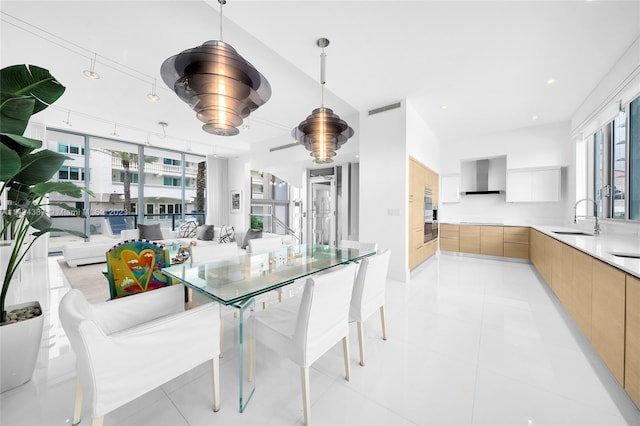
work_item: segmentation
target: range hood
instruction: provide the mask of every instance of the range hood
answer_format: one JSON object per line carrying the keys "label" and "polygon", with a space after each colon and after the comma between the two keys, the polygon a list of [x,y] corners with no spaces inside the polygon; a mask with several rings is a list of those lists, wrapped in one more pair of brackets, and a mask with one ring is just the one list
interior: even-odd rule
{"label": "range hood", "polygon": [[466,195],[476,195],[499,194],[505,191],[506,183],[506,156],[487,159],[481,159],[469,161],[464,161],[461,163],[462,179],[462,193]]}

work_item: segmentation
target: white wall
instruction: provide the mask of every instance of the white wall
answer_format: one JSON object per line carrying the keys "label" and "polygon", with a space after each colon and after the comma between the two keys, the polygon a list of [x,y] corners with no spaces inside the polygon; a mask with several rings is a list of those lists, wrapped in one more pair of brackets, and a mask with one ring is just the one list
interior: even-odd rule
{"label": "white wall", "polygon": [[406,135],[407,155],[411,156],[435,172],[440,174],[441,162],[441,145],[440,141],[428,125],[413,107],[411,100],[406,100],[406,110],[407,126]]}
{"label": "white wall", "polygon": [[359,240],[377,242],[380,250],[391,249],[389,275],[393,280],[408,281],[407,255],[408,237],[408,166],[406,144],[406,109],[404,101],[400,108],[373,115],[362,113],[360,119],[360,167],[359,171],[360,185]]}
{"label": "white wall", "polygon": [[461,203],[441,204],[439,211],[440,222],[453,221],[485,222],[535,224],[561,224],[571,219],[567,214],[569,176],[573,176],[574,153],[570,135],[570,122],[561,122],[552,124],[523,128],[497,134],[478,136],[474,138],[443,143],[441,147],[441,174],[460,174],[460,161],[507,155],[507,169],[546,166],[563,166],[562,201],[553,203],[506,203],[504,194],[461,196]]}
{"label": "white wall", "polygon": [[230,159],[228,163],[229,183],[229,191],[236,190],[241,191],[241,207],[239,213],[229,214],[229,223],[234,229],[243,231],[249,228],[250,224],[249,220],[251,196],[251,163],[242,159]]}

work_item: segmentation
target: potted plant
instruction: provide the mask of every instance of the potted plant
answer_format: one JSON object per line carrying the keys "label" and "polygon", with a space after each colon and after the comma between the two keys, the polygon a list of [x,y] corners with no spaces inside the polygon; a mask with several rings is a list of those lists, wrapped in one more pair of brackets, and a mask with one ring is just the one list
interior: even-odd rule
{"label": "potted plant", "polygon": [[2,392],[29,381],[34,370],[41,338],[43,323],[40,304],[36,301],[24,303],[11,307],[5,305],[9,288],[22,262],[37,239],[50,232],[64,232],[86,238],[85,234],[75,231],[53,228],[51,219],[46,212],[48,206],[53,205],[71,211],[80,216],[82,212],[63,203],[49,203],[47,197],[49,193],[54,192],[78,198],[85,189],[69,182],[49,182],[68,157],[47,149],[42,150],[42,141],[23,136],[31,116],[45,109],[64,93],[65,89],[46,69],[31,65],[15,65],[0,70],[0,180],[1,185],[0,200],[2,209],[0,238],[2,242],[2,289],[0,297],[1,320],[0,325],[0,388]]}

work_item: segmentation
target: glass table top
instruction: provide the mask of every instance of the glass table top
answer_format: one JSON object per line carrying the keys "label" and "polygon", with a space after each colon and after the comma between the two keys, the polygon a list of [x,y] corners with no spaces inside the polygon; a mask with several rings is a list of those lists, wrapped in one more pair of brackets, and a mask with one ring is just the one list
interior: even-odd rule
{"label": "glass table top", "polygon": [[355,261],[374,254],[375,252],[364,249],[337,248],[323,245],[294,245],[266,253],[241,255],[193,265],[188,262],[178,265],[174,265],[163,269],[164,273],[224,304],[230,305],[283,286],[296,280],[332,267],[338,265]]}

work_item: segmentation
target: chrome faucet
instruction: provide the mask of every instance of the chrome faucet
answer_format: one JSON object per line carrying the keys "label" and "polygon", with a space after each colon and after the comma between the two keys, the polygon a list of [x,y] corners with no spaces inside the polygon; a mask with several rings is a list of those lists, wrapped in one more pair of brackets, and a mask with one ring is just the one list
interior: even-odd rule
{"label": "chrome faucet", "polygon": [[[595,217],[594,233],[595,235],[599,235],[601,231],[601,230],[598,219],[597,212],[598,207],[596,202],[592,199],[588,198],[584,198],[577,201],[574,206],[574,223],[577,224],[578,222],[577,207],[580,202],[585,201],[590,201],[593,203],[594,207],[594,219]],[[587,216],[579,216],[582,217],[589,217]]]}

